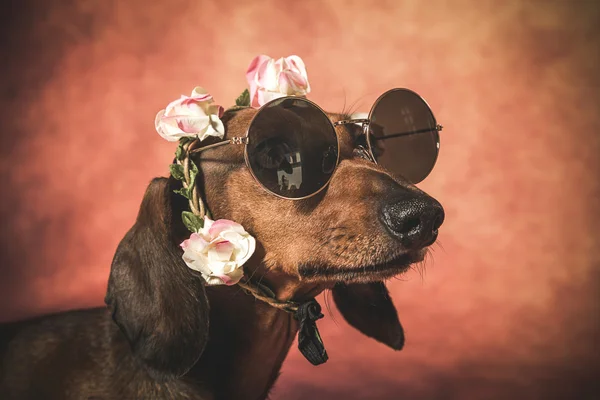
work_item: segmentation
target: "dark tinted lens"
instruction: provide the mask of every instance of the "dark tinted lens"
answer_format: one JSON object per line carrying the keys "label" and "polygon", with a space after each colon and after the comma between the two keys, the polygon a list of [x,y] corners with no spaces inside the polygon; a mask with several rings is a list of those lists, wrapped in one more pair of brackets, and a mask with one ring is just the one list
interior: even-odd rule
{"label": "dark tinted lens", "polygon": [[275,100],[265,105],[256,115],[250,126],[248,135],[247,156],[252,172],[259,182],[270,191],[277,195],[289,198],[301,198],[316,193],[327,184],[336,167],[338,158],[338,145],[336,133],[328,116],[317,107],[305,99],[289,97]]}
{"label": "dark tinted lens", "polygon": [[395,174],[403,177],[414,184],[423,180],[431,171],[436,161],[439,147],[439,137],[436,127],[436,122],[430,109],[423,99],[414,92],[404,89],[395,89],[386,93],[379,98],[370,114],[369,139],[372,151],[378,163]]}

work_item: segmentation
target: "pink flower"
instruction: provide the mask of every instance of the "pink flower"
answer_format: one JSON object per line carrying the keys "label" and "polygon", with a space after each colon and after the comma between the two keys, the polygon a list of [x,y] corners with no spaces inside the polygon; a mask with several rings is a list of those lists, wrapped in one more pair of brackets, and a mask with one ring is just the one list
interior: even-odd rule
{"label": "pink flower", "polygon": [[275,60],[265,55],[261,55],[253,59],[246,74],[250,89],[251,106],[256,108],[276,98],[287,96],[304,96],[310,93],[310,87],[304,63],[300,57],[293,55],[288,57]]}
{"label": "pink flower", "polygon": [[184,251],[183,259],[188,267],[201,273],[208,285],[233,285],[239,282],[243,275],[242,265],[253,255],[256,246],[255,239],[245,231],[242,226],[232,221],[223,219],[213,221],[205,217],[204,226],[198,233],[192,233],[191,237],[180,244]]}
{"label": "pink flower", "polygon": [[158,112],[155,119],[155,127],[158,133],[167,140],[173,142],[178,140],[183,137],[197,137],[202,140],[209,136],[213,136],[221,138],[224,136],[224,127],[220,118],[223,113],[223,107],[215,104],[211,95],[206,92],[206,90],[200,87],[196,87],[193,91],[190,97],[181,95],[181,98],[170,103],[165,109]]}

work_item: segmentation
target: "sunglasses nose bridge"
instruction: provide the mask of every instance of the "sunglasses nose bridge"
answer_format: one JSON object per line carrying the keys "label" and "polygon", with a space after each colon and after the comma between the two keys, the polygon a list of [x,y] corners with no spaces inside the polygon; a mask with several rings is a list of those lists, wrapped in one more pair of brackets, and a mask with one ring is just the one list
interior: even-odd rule
{"label": "sunglasses nose bridge", "polygon": [[363,118],[359,119],[354,119],[342,120],[333,122],[334,127],[350,124],[359,124],[363,126],[363,129],[370,121],[371,120],[366,118]]}

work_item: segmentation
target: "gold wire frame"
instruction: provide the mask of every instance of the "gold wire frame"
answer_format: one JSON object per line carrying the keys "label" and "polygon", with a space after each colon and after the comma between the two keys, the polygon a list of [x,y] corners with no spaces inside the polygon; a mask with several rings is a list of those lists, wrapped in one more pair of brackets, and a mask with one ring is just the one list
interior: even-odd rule
{"label": "gold wire frame", "polygon": [[[272,100],[261,107],[251,120],[244,137],[233,137],[224,141],[216,143],[192,150],[192,154],[197,153],[227,144],[244,145],[244,158],[247,167],[255,181],[265,190],[276,197],[289,200],[301,200],[309,198],[319,193],[327,187],[339,162],[340,154],[340,147],[339,138],[335,129],[335,125],[330,121],[329,117],[325,111],[315,103],[303,97],[291,96],[286,96]],[[332,131],[336,138],[337,150],[336,152],[337,156],[335,166],[327,181],[316,191],[306,196],[300,197],[288,197],[280,195],[268,189],[256,176],[250,164],[247,146],[250,142],[249,134],[255,120],[259,117],[261,112],[273,103],[277,102],[281,103],[288,99],[292,99],[295,101],[301,101],[306,103],[322,113],[331,124]]]}
{"label": "gold wire frame", "polygon": [[[435,154],[431,167],[423,179],[417,182],[411,182],[415,184],[419,183],[429,175],[433,169],[437,161],[439,155],[440,143],[440,139],[439,132],[443,130],[443,125],[438,124],[434,114],[431,108],[424,98],[417,93],[409,89],[403,88],[395,88],[387,91],[380,95],[374,103],[369,113],[368,118],[364,119],[352,119],[333,122],[334,126],[350,124],[362,124],[363,132],[366,138],[368,148],[368,152],[372,161],[378,164],[372,149],[371,136],[368,132],[369,126],[372,120],[378,104],[387,96],[392,93],[401,92],[409,93],[415,96],[427,107],[433,121],[434,126],[436,147]],[[422,130],[397,134],[398,136],[429,132],[432,129],[424,129]]]}
{"label": "gold wire frame", "polygon": [[[442,125],[438,124],[431,108],[424,98],[412,90],[404,88],[396,88],[387,91],[380,95],[371,108],[367,119],[353,119],[331,122],[326,112],[319,106],[315,103],[303,97],[291,96],[280,97],[264,104],[258,111],[252,119],[246,132],[244,137],[233,137],[224,141],[201,147],[191,146],[190,154],[194,154],[225,145],[229,144],[244,145],[244,157],[246,165],[252,176],[259,185],[265,190],[275,196],[283,199],[292,200],[302,200],[313,196],[319,193],[327,187],[333,175],[333,173],[339,164],[340,150],[340,144],[335,127],[348,124],[361,124],[363,128],[363,133],[366,137],[368,152],[373,162],[377,163],[373,153],[371,139],[368,133],[368,128],[378,104],[387,96],[392,93],[399,92],[406,92],[414,95],[423,102],[428,109],[433,120],[434,126],[436,146],[436,154],[431,166],[425,177],[429,175],[436,163],[439,155],[440,141],[439,132],[443,129]],[[273,103],[285,101],[287,99],[292,99],[305,102],[319,111],[330,121],[333,131],[336,136],[337,146],[337,157],[335,167],[326,183],[315,192],[303,197],[288,197],[280,195],[270,190],[262,184],[253,172],[248,156],[248,150],[247,146],[250,141],[249,134],[254,122],[263,110]],[[411,134],[421,133],[421,131],[406,132],[407,135]]]}

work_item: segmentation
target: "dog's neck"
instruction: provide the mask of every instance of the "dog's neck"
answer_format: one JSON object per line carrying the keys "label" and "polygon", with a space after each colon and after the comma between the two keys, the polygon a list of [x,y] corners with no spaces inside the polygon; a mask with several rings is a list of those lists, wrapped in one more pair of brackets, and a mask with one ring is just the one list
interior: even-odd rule
{"label": "dog's neck", "polygon": [[[278,376],[281,366],[296,336],[299,326],[292,313],[281,310],[255,298],[237,286],[227,287],[209,287],[207,291],[211,307],[210,339],[205,351],[193,372],[199,379],[216,383],[215,390],[228,399],[265,399]],[[256,270],[250,282],[261,282],[273,291],[278,301],[303,302],[312,299],[326,289],[324,285],[303,283],[299,279],[270,271]]]}
{"label": "dog's neck", "polygon": [[249,274],[249,284],[255,284],[259,283],[268,287],[274,293],[276,301],[283,302],[288,302],[301,303],[313,299],[325,290],[332,288],[332,284],[315,283],[301,281],[299,277],[268,269],[262,265]]}

